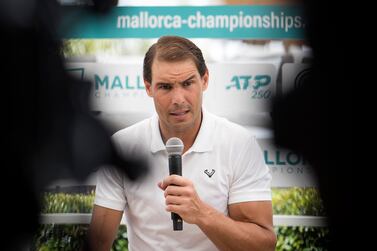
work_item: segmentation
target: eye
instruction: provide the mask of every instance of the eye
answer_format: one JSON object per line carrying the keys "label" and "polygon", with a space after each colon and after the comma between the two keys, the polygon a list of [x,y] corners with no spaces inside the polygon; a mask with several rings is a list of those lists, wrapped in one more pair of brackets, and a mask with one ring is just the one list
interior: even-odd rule
{"label": "eye", "polygon": [[189,87],[188,86],[192,85],[193,81],[191,80],[183,82],[183,84],[181,84],[185,87]]}
{"label": "eye", "polygon": [[158,89],[167,90],[169,90],[173,87],[169,84],[159,84],[158,87]]}

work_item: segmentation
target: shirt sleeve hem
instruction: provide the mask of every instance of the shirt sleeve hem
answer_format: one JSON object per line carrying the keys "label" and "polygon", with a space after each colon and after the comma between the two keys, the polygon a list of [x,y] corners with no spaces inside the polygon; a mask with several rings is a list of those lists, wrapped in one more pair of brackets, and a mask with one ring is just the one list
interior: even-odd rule
{"label": "shirt sleeve hem", "polygon": [[96,197],[94,201],[94,204],[100,206],[116,210],[120,211],[124,211],[125,207],[125,203],[112,201],[105,199],[101,199],[103,198]]}
{"label": "shirt sleeve hem", "polygon": [[229,199],[228,204],[232,204],[241,202],[254,201],[271,201],[272,199],[271,194],[271,190],[267,189],[269,190],[254,190],[243,192],[234,193],[229,196]]}

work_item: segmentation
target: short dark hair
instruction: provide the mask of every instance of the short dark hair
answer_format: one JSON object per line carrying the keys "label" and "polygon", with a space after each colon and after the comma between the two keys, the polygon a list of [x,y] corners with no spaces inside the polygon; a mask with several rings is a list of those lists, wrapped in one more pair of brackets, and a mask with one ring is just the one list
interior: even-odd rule
{"label": "short dark hair", "polygon": [[177,36],[162,36],[156,43],[151,46],[145,55],[144,59],[143,70],[143,74],[144,80],[150,83],[152,82],[152,65],[155,58],[159,60],[170,62],[181,61],[187,59],[192,59],[196,66],[201,77],[203,77],[207,69],[201,50],[191,41],[185,38]]}

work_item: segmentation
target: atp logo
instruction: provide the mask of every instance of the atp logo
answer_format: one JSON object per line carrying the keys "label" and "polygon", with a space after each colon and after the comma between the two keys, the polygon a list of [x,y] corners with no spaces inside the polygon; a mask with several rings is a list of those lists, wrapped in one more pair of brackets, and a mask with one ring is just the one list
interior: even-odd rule
{"label": "atp logo", "polygon": [[247,91],[251,89],[251,99],[269,99],[271,96],[271,91],[268,87],[270,86],[271,82],[271,76],[269,75],[254,75],[256,76],[248,75],[236,75],[231,78],[230,84],[226,86],[226,90]]}

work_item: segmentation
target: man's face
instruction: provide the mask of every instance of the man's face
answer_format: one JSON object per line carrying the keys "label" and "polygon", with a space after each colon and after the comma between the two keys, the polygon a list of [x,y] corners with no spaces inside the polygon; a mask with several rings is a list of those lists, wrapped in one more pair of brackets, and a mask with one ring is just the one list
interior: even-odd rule
{"label": "man's face", "polygon": [[183,61],[173,62],[160,61],[155,59],[152,65],[152,83],[145,82],[146,90],[149,96],[153,97],[156,110],[159,116],[160,124],[164,129],[175,132],[183,132],[187,130],[195,128],[200,122],[201,117],[202,95],[203,91],[207,89],[208,83],[208,72],[205,73],[203,77],[201,77],[193,60],[189,59]]}

